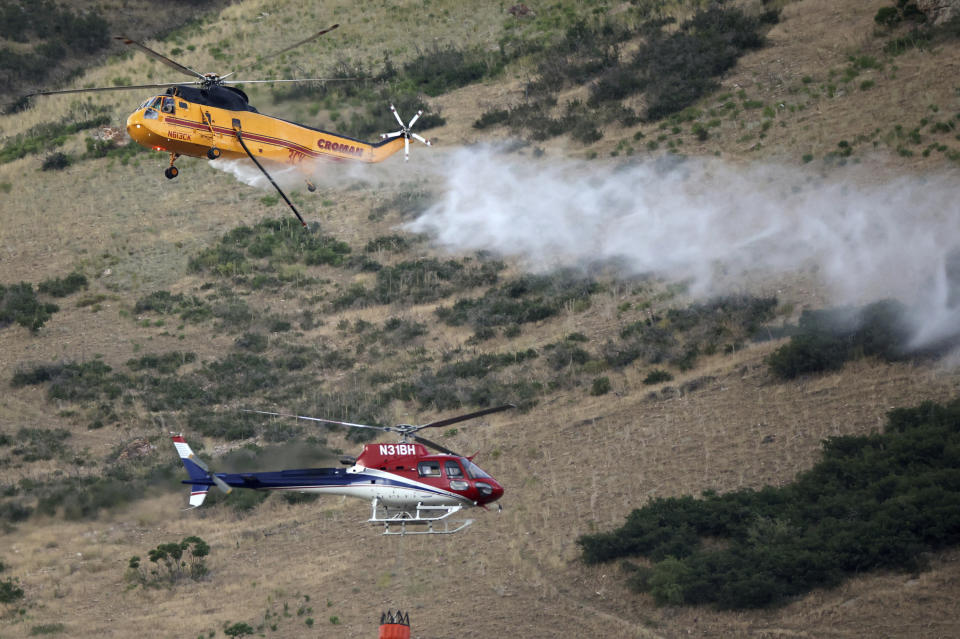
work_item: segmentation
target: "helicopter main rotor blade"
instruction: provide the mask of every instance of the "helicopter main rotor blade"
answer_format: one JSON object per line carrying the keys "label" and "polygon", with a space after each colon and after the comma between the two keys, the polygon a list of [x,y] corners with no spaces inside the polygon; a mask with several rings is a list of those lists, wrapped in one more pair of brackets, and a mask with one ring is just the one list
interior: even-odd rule
{"label": "helicopter main rotor blade", "polygon": [[[312,78],[290,79],[258,80],[234,80],[224,81],[223,84],[243,84],[266,83],[304,82],[331,82],[351,80],[356,79],[355,77],[339,77],[335,78]],[[227,77],[223,75],[221,79]]]}
{"label": "helicopter main rotor blade", "polygon": [[507,404],[489,408],[463,415],[441,420],[418,426],[408,432],[415,432],[421,429],[431,427],[440,427],[445,426],[490,414],[510,409],[517,408],[512,404]]}
{"label": "helicopter main rotor blade", "polygon": [[240,409],[244,412],[255,413],[274,416],[286,417],[332,424],[337,425],[380,430],[387,432],[392,432],[393,428],[387,427],[359,424],[342,421],[291,414],[280,413],[246,409]]}
{"label": "helicopter main rotor blade", "polygon": [[114,39],[122,41],[125,44],[136,48],[164,64],[185,74],[204,80],[204,75],[177,62],[151,49],[140,43],[125,36],[114,36]]}
{"label": "helicopter main rotor blade", "polygon": [[105,91],[135,90],[153,88],[166,88],[177,85],[200,84],[200,82],[170,82],[164,83],[124,86],[102,87],[56,90],[36,91],[25,95],[24,97],[29,97],[41,95],[68,94],[75,93]]}
{"label": "helicopter main rotor blade", "polygon": [[423,437],[415,435],[410,435],[414,440],[424,445],[432,448],[442,453],[460,457],[461,455],[445,447]]}
{"label": "helicopter main rotor blade", "polygon": [[339,24],[335,24],[314,34],[298,42],[278,51],[266,55],[260,60],[265,60],[282,54],[293,49],[309,42],[339,27]]}

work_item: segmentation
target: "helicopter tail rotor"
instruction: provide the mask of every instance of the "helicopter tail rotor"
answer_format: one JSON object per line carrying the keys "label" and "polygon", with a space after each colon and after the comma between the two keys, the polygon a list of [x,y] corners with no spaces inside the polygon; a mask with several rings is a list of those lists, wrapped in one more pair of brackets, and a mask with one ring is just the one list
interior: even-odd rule
{"label": "helicopter tail rotor", "polygon": [[177,451],[191,480],[184,483],[191,483],[190,508],[195,508],[201,505],[204,501],[211,484],[215,485],[225,494],[232,492],[232,488],[222,479],[211,471],[205,462],[195,455],[181,434],[175,434],[172,438]]}
{"label": "helicopter tail rotor", "polygon": [[417,140],[427,146],[431,146],[431,142],[418,134],[412,133],[411,129],[423,113],[422,109],[415,114],[408,124],[405,124],[392,103],[390,109],[401,128],[391,133],[381,134],[381,139],[389,139],[403,136],[404,140],[404,160],[409,161],[409,148],[411,139]]}

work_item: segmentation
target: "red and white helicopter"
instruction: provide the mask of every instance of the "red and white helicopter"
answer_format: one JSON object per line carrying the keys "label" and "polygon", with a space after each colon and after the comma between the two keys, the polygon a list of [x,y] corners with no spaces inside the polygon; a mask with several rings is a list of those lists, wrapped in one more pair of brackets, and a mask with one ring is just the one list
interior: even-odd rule
{"label": "red and white helicopter", "polygon": [[[349,468],[320,468],[241,473],[215,473],[194,454],[182,435],[173,435],[174,444],[190,478],[182,482],[191,485],[190,508],[202,505],[211,485],[228,494],[235,488],[340,495],[370,500],[372,512],[368,521],[384,525],[384,534],[448,534],[458,532],[473,523],[472,519],[453,521],[449,518],[468,507],[479,506],[485,508],[504,494],[501,485],[472,461],[473,456],[467,457],[415,434],[422,429],[442,427],[513,408],[511,403],[421,425],[374,426],[312,417],[263,411],[245,411],[273,416],[286,417],[351,427],[381,430],[399,434],[401,442],[394,444],[374,443],[364,445],[362,453],[356,458],[345,456],[340,461]],[[441,454],[431,454],[426,447],[436,449]]]}

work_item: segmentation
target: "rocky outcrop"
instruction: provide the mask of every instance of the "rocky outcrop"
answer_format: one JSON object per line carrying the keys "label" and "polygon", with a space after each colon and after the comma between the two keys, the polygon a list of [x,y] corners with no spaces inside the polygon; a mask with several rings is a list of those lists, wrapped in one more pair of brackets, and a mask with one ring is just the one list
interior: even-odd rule
{"label": "rocky outcrop", "polygon": [[916,0],[916,4],[919,10],[925,14],[931,23],[938,25],[950,20],[955,17],[960,16],[960,0]]}

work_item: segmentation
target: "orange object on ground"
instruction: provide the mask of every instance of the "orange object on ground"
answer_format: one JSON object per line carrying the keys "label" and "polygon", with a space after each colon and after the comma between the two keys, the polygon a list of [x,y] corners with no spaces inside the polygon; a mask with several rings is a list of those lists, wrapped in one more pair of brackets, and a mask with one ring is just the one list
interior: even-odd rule
{"label": "orange object on ground", "polygon": [[381,623],[379,631],[379,639],[410,639],[410,630],[409,615],[405,614],[398,610],[395,614],[389,611],[381,615]]}

